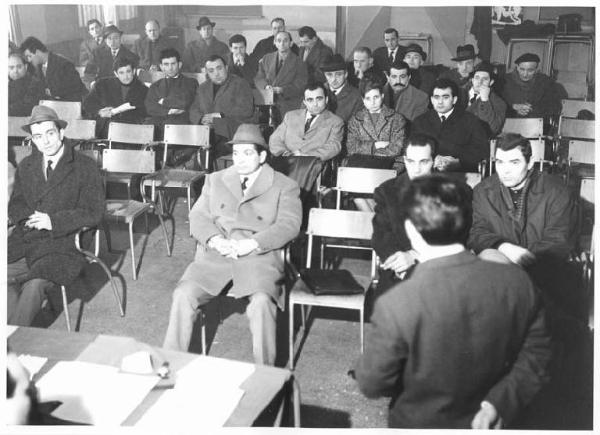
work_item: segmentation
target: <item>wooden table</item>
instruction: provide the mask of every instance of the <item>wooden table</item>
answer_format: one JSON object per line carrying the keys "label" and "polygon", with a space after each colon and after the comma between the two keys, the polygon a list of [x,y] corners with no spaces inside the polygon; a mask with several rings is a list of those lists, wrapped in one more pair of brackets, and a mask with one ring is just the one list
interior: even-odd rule
{"label": "wooden table", "polygon": [[[155,359],[169,362],[171,373],[175,373],[200,355],[155,348],[132,338],[81,333],[70,333],[65,331],[25,327],[19,327],[8,339],[9,349],[17,354],[27,354],[48,358],[47,362],[32,380],[37,381],[59,361],[80,361],[119,367],[122,357],[141,350],[148,351]],[[274,405],[275,423],[280,424],[284,403],[289,397],[289,391],[294,391],[294,423],[299,426],[299,394],[293,382],[292,373],[288,370],[269,366],[255,365],[255,370],[240,386],[245,392],[236,408],[227,421],[224,426],[241,427],[252,426],[265,409]],[[124,426],[134,425],[157,400],[165,390],[161,386],[161,381],[145,398],[123,423]]]}

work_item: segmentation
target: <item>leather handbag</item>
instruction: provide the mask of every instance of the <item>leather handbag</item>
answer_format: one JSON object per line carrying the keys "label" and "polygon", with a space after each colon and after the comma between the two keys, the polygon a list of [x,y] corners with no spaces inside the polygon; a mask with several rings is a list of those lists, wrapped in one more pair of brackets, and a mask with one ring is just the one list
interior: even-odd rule
{"label": "leather handbag", "polygon": [[350,271],[344,269],[340,270],[304,269],[300,273],[301,278],[313,294],[318,295],[342,295],[359,294],[364,292],[364,288],[358,283]]}

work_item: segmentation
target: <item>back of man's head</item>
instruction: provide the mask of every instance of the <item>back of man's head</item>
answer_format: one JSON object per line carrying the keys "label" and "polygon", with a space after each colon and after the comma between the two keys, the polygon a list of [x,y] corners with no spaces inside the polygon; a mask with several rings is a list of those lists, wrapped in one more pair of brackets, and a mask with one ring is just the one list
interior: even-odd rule
{"label": "back of man's head", "polygon": [[402,195],[402,199],[398,204],[404,208],[407,217],[428,245],[448,245],[458,243],[464,244],[470,227],[472,215],[471,194],[467,185],[460,181],[452,180],[442,175],[430,175],[413,179]]}

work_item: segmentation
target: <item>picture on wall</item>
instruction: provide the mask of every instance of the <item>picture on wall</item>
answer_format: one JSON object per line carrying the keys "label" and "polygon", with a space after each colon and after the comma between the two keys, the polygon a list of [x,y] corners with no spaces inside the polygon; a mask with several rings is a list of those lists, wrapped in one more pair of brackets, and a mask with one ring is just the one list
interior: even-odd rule
{"label": "picture on wall", "polygon": [[523,20],[523,8],[516,6],[499,6],[497,7],[492,7],[492,24],[504,26],[505,25],[520,25]]}

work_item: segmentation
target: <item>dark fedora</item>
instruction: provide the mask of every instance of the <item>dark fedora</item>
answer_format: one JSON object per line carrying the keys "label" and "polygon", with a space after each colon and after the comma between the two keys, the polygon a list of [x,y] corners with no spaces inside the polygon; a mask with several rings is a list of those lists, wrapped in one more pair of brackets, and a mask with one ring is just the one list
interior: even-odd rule
{"label": "dark fedora", "polygon": [[533,53],[525,53],[517,58],[514,63],[518,65],[521,63],[526,62],[535,62],[539,64],[540,60],[539,56]]}
{"label": "dark fedora", "polygon": [[63,120],[59,119],[57,113],[52,109],[46,106],[38,105],[33,108],[32,111],[31,116],[27,124],[23,125],[22,129],[31,135],[30,125],[35,124],[47,121],[52,121],[58,124],[60,129],[66,128],[67,122]]}
{"label": "dark fedora", "polygon": [[261,147],[268,151],[268,146],[262,134],[258,125],[254,124],[241,124],[237,129],[231,141],[227,143],[231,145],[242,144],[253,144]]}
{"label": "dark fedora", "polygon": [[409,54],[407,53],[414,52],[420,54],[424,62],[426,59],[427,55],[423,50],[423,49],[420,45],[415,43],[410,43],[404,50],[404,55]]}
{"label": "dark fedora", "polygon": [[458,46],[456,51],[457,51],[456,57],[450,59],[453,61],[461,61],[470,59],[474,59],[479,55],[475,53],[475,51],[474,46],[470,44],[467,44],[463,46]]}
{"label": "dark fedora", "polygon": [[324,72],[331,72],[335,71],[346,70],[346,64],[344,58],[339,54],[335,54],[333,55],[329,55],[325,60],[320,69]]}
{"label": "dark fedora", "polygon": [[198,24],[196,28],[199,30],[203,27],[207,25],[209,25],[212,27],[216,26],[215,25],[215,22],[211,22],[209,18],[205,16],[201,16],[203,17],[200,17]]}
{"label": "dark fedora", "polygon": [[119,33],[119,35],[123,35],[123,31],[119,30],[115,25],[110,25],[106,27],[105,28],[103,34],[105,39],[106,38],[111,34],[114,33]]}

